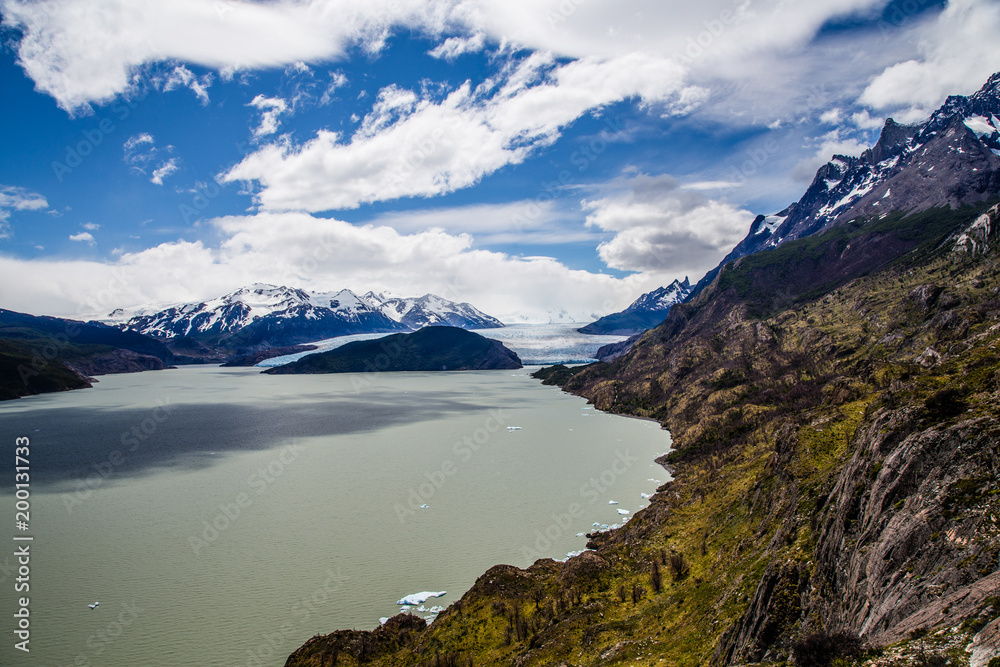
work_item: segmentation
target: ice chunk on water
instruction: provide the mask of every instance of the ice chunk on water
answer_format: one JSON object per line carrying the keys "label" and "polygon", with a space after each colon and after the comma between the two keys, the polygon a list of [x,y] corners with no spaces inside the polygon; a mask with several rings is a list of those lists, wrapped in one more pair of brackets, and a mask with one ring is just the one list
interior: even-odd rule
{"label": "ice chunk on water", "polygon": [[389,619],[389,617],[380,617],[379,621],[380,623],[380,625],[384,625]]}
{"label": "ice chunk on water", "polygon": [[429,599],[444,596],[447,591],[433,592],[425,591],[408,595],[397,601],[396,604],[401,605],[421,605]]}
{"label": "ice chunk on water", "polygon": [[627,510],[623,509],[617,509],[618,514],[623,515],[627,515],[631,513]]}
{"label": "ice chunk on water", "polygon": [[618,501],[610,500],[609,501],[609,505],[617,505],[618,503]]}

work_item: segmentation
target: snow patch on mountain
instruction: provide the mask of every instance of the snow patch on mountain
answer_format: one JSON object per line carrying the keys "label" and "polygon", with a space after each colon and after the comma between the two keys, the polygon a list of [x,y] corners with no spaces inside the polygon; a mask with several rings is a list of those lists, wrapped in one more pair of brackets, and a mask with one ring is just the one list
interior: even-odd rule
{"label": "snow patch on mountain", "polygon": [[368,292],[361,298],[348,289],[331,292],[309,292],[301,289],[260,283],[255,283],[223,296],[203,302],[115,310],[105,319],[105,323],[161,338],[206,334],[225,335],[234,334],[250,327],[276,329],[297,327],[310,323],[319,330],[330,331],[330,335],[339,335],[339,331],[351,333],[405,331],[433,325],[446,325],[464,328],[482,328],[503,327],[501,322],[466,303],[455,303],[431,294],[409,299],[390,296],[385,292],[380,293]]}

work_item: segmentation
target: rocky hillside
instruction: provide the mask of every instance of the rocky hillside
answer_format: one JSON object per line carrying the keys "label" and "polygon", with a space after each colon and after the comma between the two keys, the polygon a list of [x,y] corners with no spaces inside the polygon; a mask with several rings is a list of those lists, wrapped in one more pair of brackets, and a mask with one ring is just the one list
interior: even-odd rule
{"label": "rocky hillside", "polygon": [[618,531],[591,534],[588,552],[565,563],[543,560],[526,570],[497,565],[429,627],[399,616],[374,632],[343,631],[315,637],[289,658],[287,667],[311,665],[744,665],[762,662],[804,665],[988,665],[1000,652],[1000,481],[1000,209],[979,207],[863,220],[747,258],[724,269],[713,284],[695,299],[673,308],[665,323],[644,335],[631,351],[611,364],[597,364],[569,378],[567,387],[588,397],[600,409],[658,419],[672,431],[677,449],[664,462],[675,469],[676,480],[660,488],[649,505]]}
{"label": "rocky hillside", "polygon": [[915,213],[942,206],[957,207],[983,202],[1000,191],[1000,77],[1000,72],[991,77],[980,91],[971,96],[951,96],[925,123],[909,126],[887,119],[876,145],[857,157],[838,155],[818,170],[813,181],[800,200],[775,215],[757,217],[746,236],[717,267],[698,282],[692,291],[696,295],[713,281],[721,267],[739,258],[863,217],[884,215],[891,212]]}

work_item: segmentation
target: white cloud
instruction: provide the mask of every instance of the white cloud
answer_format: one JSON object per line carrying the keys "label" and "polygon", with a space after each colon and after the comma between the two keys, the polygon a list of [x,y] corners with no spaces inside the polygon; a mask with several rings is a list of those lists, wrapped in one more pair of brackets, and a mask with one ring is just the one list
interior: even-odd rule
{"label": "white cloud", "polygon": [[603,235],[596,231],[582,228],[579,223],[579,210],[569,210],[548,198],[497,204],[481,204],[444,208],[379,213],[371,222],[376,225],[391,227],[400,232],[408,233],[439,229],[453,234],[464,233],[473,234],[477,246],[501,244],[559,245],[570,243],[590,242],[596,245]]}
{"label": "white cloud", "polygon": [[536,53],[510,66],[501,77],[473,89],[468,82],[438,100],[393,86],[383,89],[358,131],[347,141],[337,132],[320,131],[315,138],[299,146],[279,142],[261,148],[223,175],[224,181],[257,181],[262,185],[256,201],[263,209],[320,211],[353,208],[365,203],[415,196],[434,196],[467,187],[504,166],[521,162],[536,150],[555,141],[563,129],[586,112],[629,98],[636,98],[644,104],[691,104],[691,89],[684,84],[682,69],[673,62],[639,53],[608,60],[587,58],[558,66],[550,54]]}
{"label": "white cloud", "polygon": [[[237,71],[327,63],[343,57],[351,46],[360,45],[369,52],[377,52],[394,29],[410,29],[433,37],[450,36],[433,51],[445,57],[485,46],[486,42],[550,52],[572,58],[614,58],[639,52],[721,72],[755,53],[777,53],[794,62],[795,52],[809,44],[820,27],[832,17],[879,8],[886,0],[831,0],[822,3],[788,2],[781,0],[708,0],[692,3],[635,0],[624,7],[617,3],[574,0],[389,0],[276,0],[272,2],[206,2],[202,0],[90,0],[86,3],[43,0],[30,3],[2,0],[4,23],[24,33],[17,47],[20,62],[39,89],[53,96],[67,111],[83,108],[93,102],[106,101],[130,89],[144,66],[153,63],[189,63],[231,75]],[[191,87],[204,101],[208,83],[175,70],[181,84]]]}
{"label": "white cloud", "polygon": [[155,159],[157,151],[154,137],[148,133],[141,133],[128,138],[123,145],[123,159],[133,172],[144,174],[146,169],[151,161]]}
{"label": "white cloud", "polygon": [[277,131],[280,124],[279,116],[289,109],[285,100],[281,98],[269,98],[262,94],[258,94],[248,105],[257,108],[261,113],[260,123],[253,133],[255,138],[258,138],[272,134]]}
{"label": "white cloud", "polygon": [[182,65],[174,67],[163,83],[163,91],[168,92],[179,87],[184,87],[188,88],[193,92],[203,105],[207,105],[210,102],[207,90],[212,85],[212,75],[208,74],[198,77],[186,67]]}
{"label": "white cloud", "polygon": [[330,104],[334,99],[334,95],[337,89],[343,87],[348,84],[348,79],[344,73],[339,71],[330,72],[330,80],[319,101],[319,106],[325,106]]}
{"label": "white cloud", "polygon": [[157,185],[162,185],[164,179],[175,172],[179,169],[177,158],[171,158],[163,163],[153,171],[150,180],[153,183]]}
{"label": "white cloud", "polygon": [[885,121],[884,117],[872,116],[868,110],[863,110],[852,115],[852,121],[854,125],[863,130],[871,130],[883,127]]}
{"label": "white cloud", "polygon": [[485,33],[478,32],[468,37],[450,37],[427,53],[435,58],[449,60],[453,60],[463,54],[481,51],[485,45]]}
{"label": "white cloud", "polygon": [[[132,87],[135,75],[145,65],[158,62],[183,62],[233,74],[236,70],[262,69],[328,61],[341,56],[351,44],[363,44],[369,51],[376,50],[394,24],[434,30],[442,28],[451,6],[423,0],[344,0],[334,3],[322,0],[259,2],[208,2],[204,0],[92,0],[85,3],[44,0],[29,3],[2,0],[4,25],[20,30],[24,35],[17,48],[19,61],[40,90],[53,96],[64,110],[77,111],[94,102],[108,101]],[[209,82],[181,69],[173,71],[177,85],[187,86],[205,102]]]}
{"label": "white cloud", "polygon": [[156,145],[155,137],[148,133],[141,133],[128,138],[123,145],[123,160],[134,174],[147,174],[152,165],[158,162],[158,166],[152,169],[150,182],[162,186],[164,179],[179,169],[179,158],[172,157],[164,161],[161,156],[163,152],[170,153],[174,152],[174,147],[170,145],[161,150]]}
{"label": "white cloud", "polygon": [[859,156],[870,147],[864,139],[852,136],[849,130],[838,129],[827,133],[810,143],[817,147],[813,155],[798,162],[792,172],[792,177],[801,182],[811,182],[814,178],[818,169],[831,160],[834,155]]}
{"label": "white cloud", "polygon": [[96,231],[100,229],[101,225],[91,222],[87,222],[82,225],[83,228],[89,231]]}
{"label": "white cloud", "polygon": [[820,114],[820,122],[829,125],[839,125],[842,119],[842,112],[840,108],[835,108]]}
{"label": "white cloud", "polygon": [[48,203],[44,196],[16,186],[0,186],[0,240],[8,239],[13,235],[9,222],[11,210],[21,211],[30,210],[40,210],[48,207]]}
{"label": "white cloud", "polygon": [[672,176],[637,174],[626,175],[611,185],[610,192],[602,197],[581,202],[588,212],[587,224],[615,234],[614,238],[601,244],[598,249],[601,258],[610,267],[622,270],[646,272],[663,276],[665,280],[690,276],[699,277],[715,266],[747,233],[754,214],[721,201],[708,199],[699,192],[683,188]]}
{"label": "white cloud", "polygon": [[90,245],[95,245],[96,241],[92,234],[88,232],[80,232],[80,233],[68,236],[69,240],[77,242],[84,242]]}
{"label": "white cloud", "polygon": [[388,289],[398,294],[415,295],[431,292],[456,301],[468,301],[490,313],[509,320],[520,315],[535,321],[547,321],[548,313],[566,310],[580,321],[622,309],[642,293],[660,285],[658,276],[638,275],[621,278],[571,269],[551,258],[520,259],[503,253],[474,249],[472,236],[431,229],[404,234],[384,225],[356,225],[299,213],[262,214],[215,219],[209,223],[223,239],[217,246],[179,240],[134,253],[125,253],[109,262],[23,260],[0,255],[0,300],[6,307],[41,314],[90,316],[109,313],[113,308],[206,299],[257,280],[318,290],[347,289]]}
{"label": "white cloud", "polygon": [[0,210],[7,209],[11,209],[20,211],[29,210],[40,210],[48,207],[48,204],[44,196],[21,187],[13,186],[0,186]]}
{"label": "white cloud", "polygon": [[877,110],[889,112],[900,122],[917,122],[926,118],[952,94],[970,94],[979,89],[991,75],[1000,69],[1000,4],[990,0],[950,0],[939,17],[920,26],[919,45],[920,57],[897,63],[887,68],[869,84],[859,99],[860,103]]}

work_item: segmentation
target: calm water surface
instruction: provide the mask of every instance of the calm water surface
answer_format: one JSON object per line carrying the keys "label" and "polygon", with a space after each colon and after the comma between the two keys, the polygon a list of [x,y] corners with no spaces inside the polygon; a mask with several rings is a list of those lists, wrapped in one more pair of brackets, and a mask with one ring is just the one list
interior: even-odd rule
{"label": "calm water surface", "polygon": [[[618,510],[637,511],[667,474],[652,459],[669,448],[669,435],[654,423],[600,414],[580,399],[539,384],[523,371],[300,376],[264,376],[256,369],[191,368],[102,378],[94,389],[0,403],[0,432],[11,448],[17,435],[31,438],[31,653],[13,649],[13,541],[0,554],[4,627],[0,665],[137,667],[282,666],[287,655],[312,635],[342,628],[370,629],[400,610],[397,599],[421,591],[448,591],[423,607],[455,602],[488,567],[501,562],[525,567],[538,557],[560,557],[585,547],[582,533],[623,520]],[[12,461],[0,497],[5,516],[13,520]]]}

